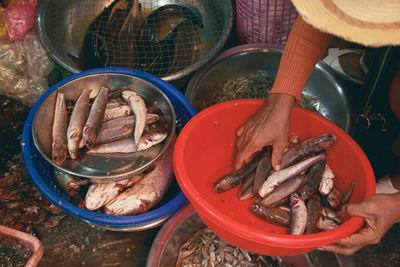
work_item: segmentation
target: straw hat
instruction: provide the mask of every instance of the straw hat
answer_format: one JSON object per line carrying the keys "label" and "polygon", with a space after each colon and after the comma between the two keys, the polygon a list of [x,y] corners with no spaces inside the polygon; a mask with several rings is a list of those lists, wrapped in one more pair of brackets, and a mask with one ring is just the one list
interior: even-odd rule
{"label": "straw hat", "polygon": [[349,41],[361,44],[365,46],[375,47],[393,45],[400,45],[400,0],[292,0],[293,5],[295,6],[298,12],[306,22],[320,30],[334,35]]}

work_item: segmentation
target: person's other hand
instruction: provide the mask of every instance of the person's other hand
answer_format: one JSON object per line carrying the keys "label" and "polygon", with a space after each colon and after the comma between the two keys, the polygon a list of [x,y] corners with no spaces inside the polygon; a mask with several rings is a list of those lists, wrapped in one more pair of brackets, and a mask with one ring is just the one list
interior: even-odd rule
{"label": "person's other hand", "polygon": [[290,125],[290,115],[292,107],[295,102],[295,97],[285,94],[271,94],[266,104],[261,107],[259,111],[239,128],[236,133],[237,137],[236,146],[236,151],[234,161],[235,168],[238,169],[249,163],[254,156],[255,153],[262,150],[262,148],[268,145],[272,145],[273,150],[271,160],[272,165],[275,170],[279,170],[283,151],[288,141]]}
{"label": "person's other hand", "polygon": [[341,240],[336,243],[320,247],[319,249],[347,255],[352,255],[360,249],[367,245],[379,243],[381,239],[386,233],[400,217],[400,193],[394,194],[377,194],[357,204],[349,204],[342,209],[346,214],[353,216],[360,216],[365,218],[365,225],[357,232]]}

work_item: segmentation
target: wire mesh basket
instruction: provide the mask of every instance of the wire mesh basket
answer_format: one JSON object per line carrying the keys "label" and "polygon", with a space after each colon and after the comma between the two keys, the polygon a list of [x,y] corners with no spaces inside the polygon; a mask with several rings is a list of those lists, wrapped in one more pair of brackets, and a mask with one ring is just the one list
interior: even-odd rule
{"label": "wire mesh basket", "polygon": [[37,13],[37,21],[39,36],[46,50],[54,60],[71,73],[77,73],[84,70],[102,67],[121,67],[141,70],[170,81],[183,77],[199,68],[216,55],[225,43],[231,31],[233,18],[233,10],[230,0],[168,0],[164,1],[152,0],[43,0],[39,2]]}
{"label": "wire mesh basket", "polygon": [[[39,262],[42,257],[43,253],[43,248],[42,244],[39,239],[31,235],[24,232],[19,231],[12,228],[0,225],[0,244],[10,244],[18,246],[21,245],[25,249],[29,250],[31,254],[25,265],[27,267],[35,267]],[[4,261],[8,259],[0,259],[0,266],[13,266]],[[12,253],[18,255],[22,253]]]}
{"label": "wire mesh basket", "polygon": [[236,7],[237,29],[238,39],[241,44],[256,43],[264,43],[280,45],[284,45],[286,42],[291,29],[297,16],[297,12],[290,0],[236,0]]}
{"label": "wire mesh basket", "polygon": [[170,189],[160,203],[151,210],[144,213],[133,216],[127,216],[111,215],[84,209],[73,203],[73,199],[60,188],[54,181],[54,173],[52,165],[41,155],[34,143],[32,133],[32,125],[35,114],[37,110],[49,94],[55,91],[59,87],[73,80],[81,79],[89,75],[101,73],[117,73],[131,76],[148,82],[158,87],[170,100],[174,108],[176,115],[176,130],[178,134],[183,127],[197,112],[187,99],[173,86],[159,78],[150,74],[136,70],[120,68],[101,68],[85,71],[71,76],[58,83],[51,88],[39,99],[31,110],[25,123],[22,138],[22,154],[27,173],[34,184],[43,195],[52,203],[67,213],[83,220],[90,224],[104,229],[116,231],[139,231],[148,229],[162,224],[166,220],[178,209],[186,203],[187,199],[179,187]]}

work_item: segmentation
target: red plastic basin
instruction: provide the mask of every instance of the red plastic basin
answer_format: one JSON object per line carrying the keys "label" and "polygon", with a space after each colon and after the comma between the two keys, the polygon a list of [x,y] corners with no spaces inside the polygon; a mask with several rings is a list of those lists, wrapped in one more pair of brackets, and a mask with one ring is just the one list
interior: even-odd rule
{"label": "red plastic basin", "polygon": [[[236,246],[255,253],[273,256],[287,256],[305,253],[311,251],[320,246],[332,243],[345,237],[358,230],[363,224],[364,220],[360,217],[352,217],[335,229],[314,234],[294,236],[288,234],[288,229],[268,223],[258,218],[250,212],[249,207],[253,200],[239,200],[237,196],[238,187],[227,192],[218,194],[212,191],[212,184],[223,175],[233,170],[232,161],[234,153],[235,131],[261,107],[265,100],[255,99],[243,99],[221,103],[208,108],[195,115],[184,127],[179,135],[175,146],[173,163],[176,176],[182,190],[206,225],[222,238]],[[335,183],[343,193],[353,180],[355,187],[350,203],[360,202],[375,193],[375,177],[371,166],[365,154],[354,140],[345,132],[333,123],[319,115],[305,109],[294,106],[291,117],[291,132],[298,133],[301,140],[327,133],[331,133],[337,135],[337,142],[327,150],[327,163],[332,169],[336,176]]]}

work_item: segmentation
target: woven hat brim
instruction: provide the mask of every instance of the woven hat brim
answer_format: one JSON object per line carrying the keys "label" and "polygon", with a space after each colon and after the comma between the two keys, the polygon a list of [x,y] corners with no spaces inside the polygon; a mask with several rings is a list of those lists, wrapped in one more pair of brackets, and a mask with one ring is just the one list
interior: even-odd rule
{"label": "woven hat brim", "polygon": [[292,0],[292,2],[298,12],[307,23],[322,31],[339,37],[348,41],[371,47],[377,47],[395,45],[400,45],[400,9],[399,12],[399,22],[388,23],[366,22],[357,18],[350,16],[337,8],[332,0],[322,0],[318,1],[312,0]]}

